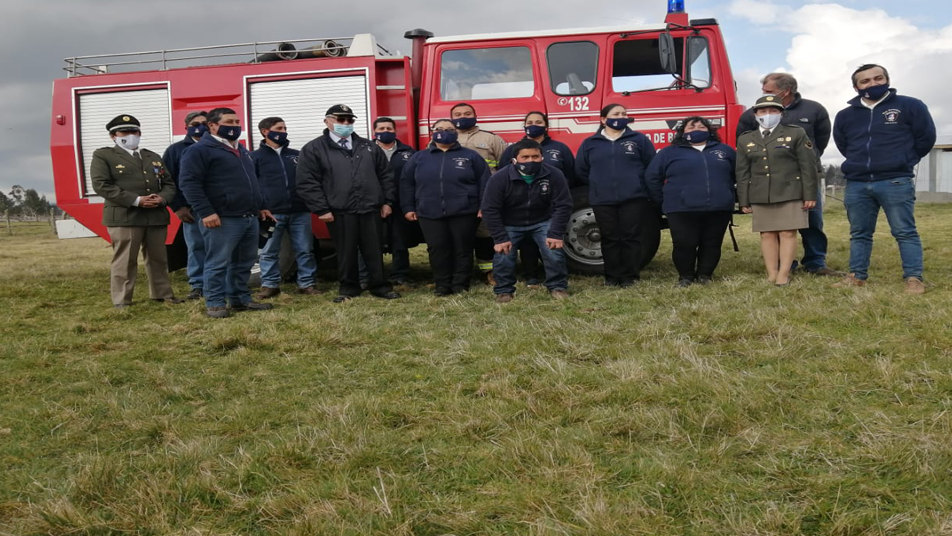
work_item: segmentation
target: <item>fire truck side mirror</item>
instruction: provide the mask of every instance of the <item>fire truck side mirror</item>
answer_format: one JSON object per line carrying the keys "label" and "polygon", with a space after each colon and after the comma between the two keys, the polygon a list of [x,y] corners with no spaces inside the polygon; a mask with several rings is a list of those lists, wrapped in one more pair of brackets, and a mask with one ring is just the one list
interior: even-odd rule
{"label": "fire truck side mirror", "polygon": [[678,70],[675,49],[674,40],[669,32],[664,32],[659,35],[659,44],[660,66],[663,71],[670,74],[677,74]]}

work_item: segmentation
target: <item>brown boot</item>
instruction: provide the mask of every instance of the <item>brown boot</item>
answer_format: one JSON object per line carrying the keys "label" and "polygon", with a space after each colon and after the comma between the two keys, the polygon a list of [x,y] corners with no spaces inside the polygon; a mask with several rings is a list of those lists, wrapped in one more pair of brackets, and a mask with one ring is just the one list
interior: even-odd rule
{"label": "brown boot", "polygon": [[563,300],[569,297],[567,291],[561,289],[557,289],[550,292],[551,298],[558,300]]}
{"label": "brown boot", "polygon": [[298,291],[299,294],[310,295],[319,295],[323,293],[323,292],[319,290],[314,286],[308,286],[310,287],[299,288]]}
{"label": "brown boot", "polygon": [[857,279],[853,273],[850,273],[844,278],[838,282],[837,282],[830,286],[837,288],[849,288],[862,287],[866,286],[866,281],[864,280]]}
{"label": "brown boot", "polygon": [[925,290],[925,286],[923,281],[916,277],[910,277],[906,279],[904,292],[907,294],[919,295],[924,294]]}
{"label": "brown boot", "polygon": [[513,299],[513,294],[506,293],[502,294],[498,294],[495,299],[496,303],[501,304],[510,303]]}
{"label": "brown boot", "polygon": [[489,286],[493,287],[496,285],[496,281],[494,278],[493,272],[490,271],[485,273],[486,279],[486,284]]}
{"label": "brown boot", "polygon": [[281,292],[280,288],[266,287],[262,287],[261,291],[256,297],[259,299],[267,299],[272,298],[279,295]]}

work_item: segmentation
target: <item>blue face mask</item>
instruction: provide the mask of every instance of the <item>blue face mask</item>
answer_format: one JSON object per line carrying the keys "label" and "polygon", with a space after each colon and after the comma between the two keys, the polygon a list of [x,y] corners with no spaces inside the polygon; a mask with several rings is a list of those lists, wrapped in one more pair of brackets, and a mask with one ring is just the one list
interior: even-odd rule
{"label": "blue face mask", "polygon": [[242,130],[241,126],[219,125],[218,132],[218,136],[227,140],[231,141],[235,141],[241,136]]}
{"label": "blue face mask", "polygon": [[334,133],[341,138],[345,138],[349,136],[354,132],[354,128],[353,124],[347,124],[335,123],[333,126]]}
{"label": "blue face mask", "polygon": [[542,167],[542,162],[533,162],[518,162],[514,163],[517,169],[522,175],[529,176],[535,176],[541,171]]}
{"label": "blue face mask", "polygon": [[606,119],[606,126],[615,130],[625,130],[630,121],[630,119],[626,117],[622,118],[616,118]]}
{"label": "blue face mask", "polygon": [[375,139],[379,141],[384,144],[388,145],[392,143],[396,140],[396,132],[380,132],[375,134]]}
{"label": "blue face mask", "polygon": [[286,132],[272,131],[268,131],[267,138],[276,143],[282,146],[286,142],[288,137],[288,133]]}
{"label": "blue face mask", "polygon": [[474,117],[465,117],[452,120],[455,127],[459,130],[466,131],[471,129],[476,126],[478,120]]}
{"label": "blue face mask", "polygon": [[890,89],[888,83],[881,85],[868,87],[862,90],[857,90],[860,96],[872,101],[877,101],[884,97],[889,90]]}
{"label": "blue face mask", "polygon": [[452,144],[456,142],[458,138],[458,133],[454,131],[437,131],[433,133],[433,140],[438,143],[447,145]]}
{"label": "blue face mask", "polygon": [[207,125],[203,124],[195,126],[191,126],[187,128],[187,135],[193,138],[198,138],[202,137],[204,133],[208,131]]}
{"label": "blue face mask", "polygon": [[697,131],[685,132],[683,136],[684,140],[689,143],[696,144],[707,142],[710,136],[709,131],[699,130]]}
{"label": "blue face mask", "polygon": [[545,126],[535,125],[525,126],[526,135],[530,138],[536,138],[544,136],[548,130]]}

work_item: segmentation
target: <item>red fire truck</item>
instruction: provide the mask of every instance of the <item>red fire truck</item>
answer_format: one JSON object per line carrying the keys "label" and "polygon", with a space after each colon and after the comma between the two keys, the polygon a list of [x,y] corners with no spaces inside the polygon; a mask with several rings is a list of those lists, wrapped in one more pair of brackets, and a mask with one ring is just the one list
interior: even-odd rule
{"label": "red fire truck", "polygon": [[[599,109],[610,102],[624,104],[633,120],[631,127],[648,135],[659,149],[670,142],[677,122],[690,115],[702,115],[723,126],[721,137],[729,142],[743,106],[737,104],[735,85],[721,32],[715,19],[690,20],[680,0],[671,0],[664,24],[438,37],[421,29],[404,34],[412,43],[412,57],[385,50],[369,33],[347,38],[283,41],[67,58],[67,78],[54,81],[51,130],[51,153],[58,206],[108,241],[108,234],[101,224],[102,201],[92,189],[88,170],[93,150],[111,144],[104,126],[117,113],[134,114],[142,123],[142,146],[159,153],[185,135],[184,117],[188,112],[226,106],[237,110],[245,125],[242,143],[254,149],[261,139],[255,126],[262,117],[281,115],[298,147],[323,132],[323,112],[334,103],[351,105],[358,117],[355,127],[357,134],[369,137],[373,118],[383,115],[395,118],[400,138],[418,148],[429,142],[429,124],[448,116],[453,105],[464,101],[475,105],[481,127],[513,142],[523,137],[523,116],[530,111],[544,111],[550,118],[550,135],[575,149],[599,128]],[[566,238],[566,253],[573,270],[597,274],[601,266],[600,234],[587,198],[587,187],[574,188],[575,208]],[[644,262],[653,258],[660,240],[660,215],[657,228],[645,230]],[[172,217],[167,244],[183,246],[177,219]],[[315,217],[314,230],[318,239],[327,239],[327,230]],[[180,264],[183,251],[170,250],[170,264]]]}

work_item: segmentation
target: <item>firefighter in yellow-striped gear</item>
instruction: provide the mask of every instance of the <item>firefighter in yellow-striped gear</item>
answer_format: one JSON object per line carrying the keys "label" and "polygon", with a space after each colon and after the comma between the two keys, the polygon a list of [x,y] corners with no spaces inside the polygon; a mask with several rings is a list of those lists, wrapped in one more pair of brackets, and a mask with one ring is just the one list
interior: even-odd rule
{"label": "firefighter in yellow-striped gear", "polygon": [[[500,159],[507,146],[506,142],[499,136],[491,132],[480,129],[477,125],[477,116],[473,106],[466,103],[460,103],[453,106],[451,110],[451,118],[458,131],[458,142],[461,146],[476,151],[486,162],[493,173],[500,167],[505,167],[506,163],[500,164]],[[490,286],[495,285],[492,273],[493,259],[494,255],[493,246],[493,240],[484,223],[480,222],[477,232],[474,249],[477,266],[480,273],[484,275],[486,281]]]}

